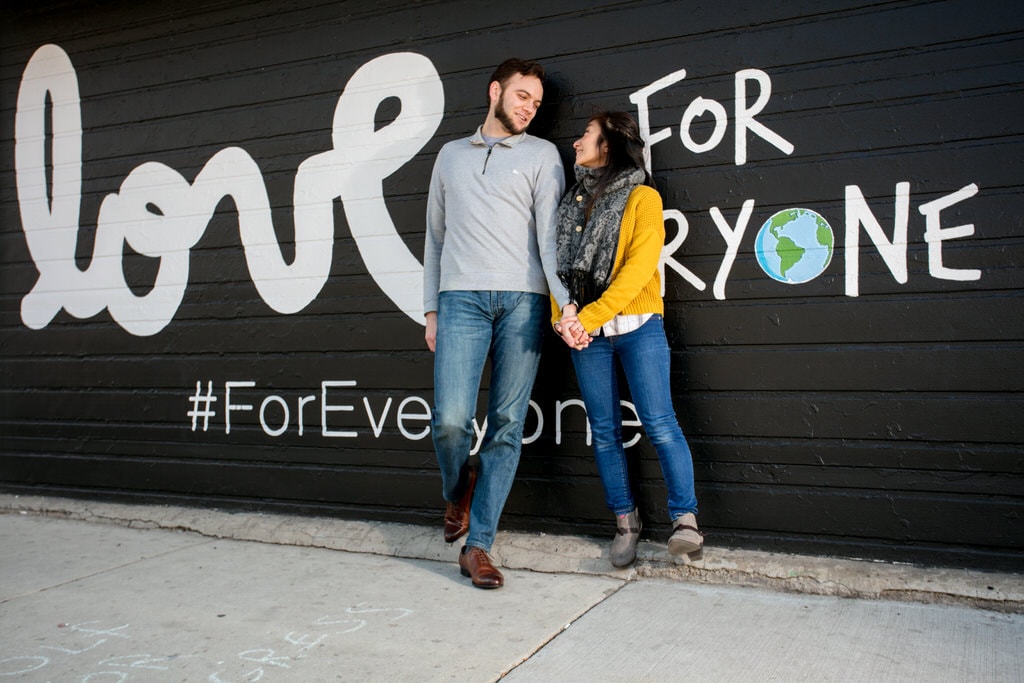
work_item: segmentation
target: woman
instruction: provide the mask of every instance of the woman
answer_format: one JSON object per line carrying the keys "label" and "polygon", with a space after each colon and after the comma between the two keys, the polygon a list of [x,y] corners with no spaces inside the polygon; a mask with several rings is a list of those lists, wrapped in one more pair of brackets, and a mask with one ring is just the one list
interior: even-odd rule
{"label": "woman", "polygon": [[658,262],[665,237],[661,198],[645,168],[642,141],[635,120],[625,112],[605,112],[591,118],[582,137],[574,143],[576,184],[559,204],[557,243],[558,271],[573,301],[561,311],[553,308],[553,326],[569,346],[592,431],[595,458],[605,492],[606,504],[617,515],[617,532],[611,544],[610,559],[615,567],[627,567],[635,558],[641,523],[630,487],[621,426],[621,408],[615,368],[616,357],[621,363],[640,419],[657,452],[668,491],[668,506],[674,529],[667,545],[672,555],[702,558],[703,538],[696,525],[697,501],[695,495],[691,454],[673,409],[669,380],[670,351],[664,331]]}

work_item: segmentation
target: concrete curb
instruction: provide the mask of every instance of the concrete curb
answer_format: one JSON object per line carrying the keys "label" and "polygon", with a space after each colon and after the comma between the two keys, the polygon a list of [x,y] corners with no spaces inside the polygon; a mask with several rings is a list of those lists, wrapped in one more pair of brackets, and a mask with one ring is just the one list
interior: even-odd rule
{"label": "concrete curb", "polygon": [[[713,547],[706,547],[703,560],[688,564],[668,556],[665,545],[641,541],[636,564],[627,570],[614,570],[607,561],[605,543],[584,537],[500,532],[492,554],[502,567],[549,573],[577,573],[609,576],[628,581],[654,577],[713,584],[741,585],[788,592],[868,599],[886,599],[966,606],[1002,612],[1024,613],[1024,575],[803,556]],[[258,513],[239,513],[214,509],[110,503],[59,498],[0,494],[0,514],[27,514],[125,526],[130,528],[180,530],[217,538],[311,547],[406,558],[452,562],[455,556],[454,549],[442,540],[439,528],[390,523]]]}

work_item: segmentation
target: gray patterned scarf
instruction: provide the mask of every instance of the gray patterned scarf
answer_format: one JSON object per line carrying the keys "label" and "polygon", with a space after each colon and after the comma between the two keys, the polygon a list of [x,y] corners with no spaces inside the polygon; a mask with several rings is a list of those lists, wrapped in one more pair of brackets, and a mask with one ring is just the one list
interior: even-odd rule
{"label": "gray patterned scarf", "polygon": [[588,221],[586,214],[586,208],[600,179],[599,170],[577,166],[574,168],[577,182],[561,201],[557,213],[557,273],[562,282],[568,289],[571,297],[581,307],[599,298],[608,285],[617,250],[621,222],[627,200],[633,189],[645,181],[645,172],[638,168],[625,171],[609,183],[595,202]]}

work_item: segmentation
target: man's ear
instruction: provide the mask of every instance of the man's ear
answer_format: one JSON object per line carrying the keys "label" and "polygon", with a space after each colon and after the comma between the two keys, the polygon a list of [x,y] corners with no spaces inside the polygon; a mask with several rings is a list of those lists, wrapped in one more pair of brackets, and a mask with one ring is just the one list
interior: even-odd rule
{"label": "man's ear", "polygon": [[501,91],[501,84],[497,81],[491,81],[489,88],[489,99],[491,103],[497,102],[500,97]]}

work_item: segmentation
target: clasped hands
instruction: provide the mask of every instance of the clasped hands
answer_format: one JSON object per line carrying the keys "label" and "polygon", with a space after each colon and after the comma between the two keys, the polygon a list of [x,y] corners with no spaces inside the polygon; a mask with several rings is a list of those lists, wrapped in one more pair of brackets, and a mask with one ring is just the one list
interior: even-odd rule
{"label": "clasped hands", "polygon": [[576,350],[581,350],[589,345],[592,338],[583,327],[578,318],[578,312],[577,307],[573,304],[567,304],[562,310],[562,316],[559,322],[554,326],[556,332],[560,335],[567,345]]}

